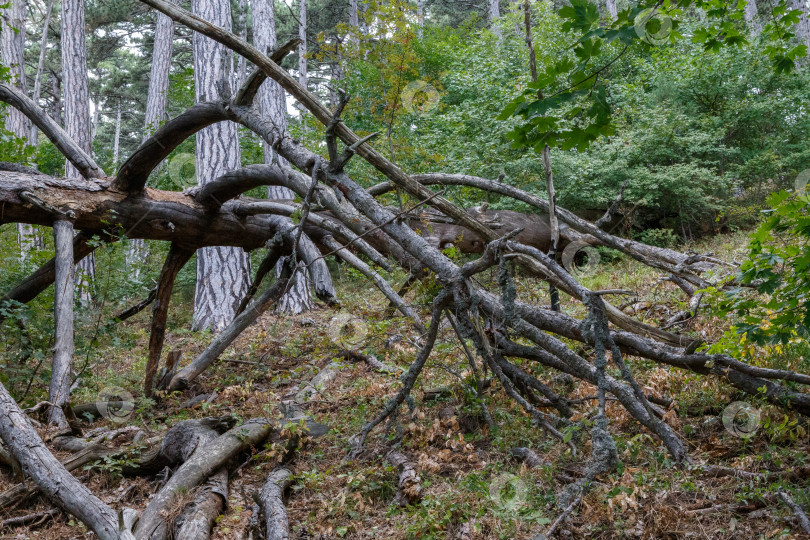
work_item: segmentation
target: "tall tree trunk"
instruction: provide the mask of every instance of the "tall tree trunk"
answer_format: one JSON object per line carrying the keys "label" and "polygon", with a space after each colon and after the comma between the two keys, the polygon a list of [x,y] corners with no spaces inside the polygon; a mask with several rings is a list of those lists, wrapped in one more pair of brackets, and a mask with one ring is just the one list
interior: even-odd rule
{"label": "tall tree trunk", "polygon": [[[238,9],[239,7],[238,22],[240,37],[247,42],[247,19],[248,5],[247,0],[239,0]],[[238,66],[237,75],[235,78],[237,82],[236,87],[240,87],[246,79],[247,69],[247,62],[245,57],[241,55],[237,55],[238,61]]]}
{"label": "tall tree trunk", "polygon": [[611,20],[616,20],[618,12],[617,8],[617,4],[616,0],[606,0],[605,2],[606,8]]}
{"label": "tall tree trunk", "polygon": [[810,48],[810,17],[808,17],[808,8],[806,0],[790,0],[789,5],[794,9],[801,10],[800,20],[798,24],[796,25],[795,30],[797,37],[806,45]]}
{"label": "tall tree trunk", "polygon": [[[26,5],[25,0],[12,0],[7,8],[3,10],[0,25],[0,47],[3,66],[9,67],[10,82],[20,89],[23,93],[27,94],[27,83],[25,73],[24,51],[25,47],[25,25]],[[28,118],[15,108],[9,108],[6,114],[5,123],[5,128],[16,136],[22,138],[29,138],[32,124]],[[32,225],[18,224],[17,229],[21,258],[25,259],[30,250],[37,245],[36,233]],[[30,145],[32,140],[27,140]]]}
{"label": "tall tree trunk", "polygon": [[52,94],[54,95],[51,115],[55,122],[61,126],[64,125],[63,116],[63,102],[61,94],[61,74],[54,73],[52,80]]}
{"label": "tall tree trunk", "polygon": [[754,36],[758,36],[761,32],[761,24],[758,19],[758,9],[756,0],[747,0],[744,13],[746,22],[747,22]]}
{"label": "tall tree trunk", "polygon": [[[307,9],[306,0],[298,0],[298,6],[299,10],[298,17],[299,21],[298,32],[300,43],[298,47],[298,76],[299,84],[306,88],[307,86],[307,60],[306,56],[307,52]],[[301,112],[300,119],[303,126],[304,124],[305,108],[301,107]]]}
{"label": "tall tree trunk", "polygon": [[73,226],[70,221],[60,220],[53,224],[55,251],[54,310],[54,352],[51,378],[49,388],[49,400],[52,405],[49,410],[49,422],[63,428],[69,427],[61,406],[68,403],[71,383],[70,379],[74,352],[74,317],[73,313],[74,293],[73,272],[74,268],[73,241]]}
{"label": "tall tree trunk", "polygon": [[[49,27],[53,9],[54,0],[49,0],[47,4],[46,13],[44,18],[40,44],[40,51],[36,74],[35,74],[32,100],[38,104],[41,93],[41,85],[47,53],[47,48]],[[31,130],[30,143],[35,146],[37,145],[38,131],[37,126],[32,124]]]}
{"label": "tall tree trunk", "polygon": [[114,135],[113,152],[113,165],[114,169],[118,165],[120,156],[120,144],[121,122],[121,103],[120,98],[117,105],[116,123]]}
{"label": "tall tree trunk", "polygon": [[424,0],[417,0],[416,4],[417,10],[416,9],[418,28],[417,32],[421,38],[422,32],[422,28],[424,27],[425,17],[425,11]]}
{"label": "tall tree trunk", "polygon": [[358,0],[350,0],[349,23],[351,27],[355,29],[359,28],[359,19]]}
{"label": "tall tree trunk", "polygon": [[[174,20],[158,12],[155,27],[151,67],[144,121],[144,132],[142,142],[147,140],[157,129],[166,116],[167,98],[173,51],[174,29]],[[139,279],[142,267],[148,255],[148,251],[144,239],[131,239],[126,254],[126,263],[130,274],[135,280]]]}
{"label": "tall tree trunk", "polygon": [[500,28],[497,23],[500,17],[500,5],[499,0],[488,0],[487,19],[491,30],[496,36],[501,37],[501,32]]}
{"label": "tall tree trunk", "polygon": [[[197,251],[197,278],[193,327],[197,330],[208,329],[218,332],[230,323],[241,300],[248,288],[249,270],[247,254],[242,249],[230,247],[208,247]],[[196,168],[198,184],[205,185],[224,173],[240,167],[240,159],[237,127],[232,121],[214,124],[200,131],[196,138]],[[226,47],[208,38],[195,33],[193,37],[195,100],[201,102],[219,98],[218,82],[228,84],[232,79],[232,56]],[[231,8],[228,0],[192,0],[192,10],[198,16],[228,30],[232,27]]]}
{"label": "tall tree trunk", "polygon": [[[91,151],[91,123],[85,38],[85,12],[83,0],[62,0],[61,16],[62,26],[61,44],[62,50],[62,87],[64,91],[64,124],[67,134],[89,155]],[[79,301],[86,306],[92,301],[90,287],[95,274],[94,256],[90,254],[78,263],[75,279],[79,289]],[[66,159],[66,178],[80,178],[82,174]]]}
{"label": "tall tree trunk", "polygon": [[[277,47],[277,38],[275,26],[274,5],[273,0],[253,0],[252,5],[254,46],[261,51],[271,51]],[[285,91],[275,81],[268,79],[263,83],[258,92],[257,98],[259,109],[263,117],[267,118],[285,132],[288,125]],[[296,314],[313,309],[313,303],[310,290],[308,285],[306,272],[296,272],[288,291],[279,302],[277,308],[279,312]],[[277,186],[268,186],[268,195],[269,199],[294,199],[294,193],[288,188]],[[284,158],[276,154],[272,147],[264,142],[264,161],[269,164],[277,161],[283,166],[289,165]],[[277,275],[281,270],[284,260],[280,260],[277,265]]]}

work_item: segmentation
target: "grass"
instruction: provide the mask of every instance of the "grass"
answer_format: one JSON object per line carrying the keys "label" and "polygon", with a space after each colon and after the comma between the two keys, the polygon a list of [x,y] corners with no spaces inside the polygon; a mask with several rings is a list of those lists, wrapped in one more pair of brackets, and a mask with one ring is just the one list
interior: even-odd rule
{"label": "grass", "polygon": [[[577,476],[591,450],[587,431],[573,434],[581,451],[574,457],[567,446],[533,428],[526,414],[493,384],[485,400],[499,428],[491,433],[480,417],[480,409],[462,385],[470,376],[465,355],[449,328],[443,329],[436,349],[414,391],[414,410],[401,409],[399,427],[375,429],[368,441],[369,452],[354,462],[346,461],[348,439],[401,387],[397,377],[373,372],[362,364],[345,363],[336,380],[310,403],[309,415],[332,428],[326,436],[306,441],[292,464],[296,479],[287,504],[294,538],[460,538],[465,530],[471,539],[531,538],[557,516],[556,495],[566,485],[562,475]],[[754,471],[780,471],[807,465],[808,436],[804,419],[758,402],[763,426],[748,442],[727,433],[715,416],[688,416],[682,411],[726,405],[740,396],[722,382],[637,359],[628,360],[645,390],[675,398],[678,406],[666,419],[688,442],[696,468],[675,468],[662,446],[615,403],[609,403],[608,410],[621,461],[619,469],[600,478],[564,527],[572,538],[797,538],[789,512],[771,496],[777,488],[785,487],[801,505],[810,502],[805,479],[793,484],[708,477],[700,472],[701,463],[719,464]],[[159,433],[181,419],[226,414],[279,417],[278,403],[330,362],[336,349],[328,331],[336,311],[322,307],[296,318],[264,314],[189,391],[168,396],[156,403],[139,399],[132,421]],[[118,385],[138,396],[148,342],[148,313],[143,313],[102,337],[91,354],[91,368],[74,398],[77,402],[91,401],[100,389]],[[617,288],[633,290],[631,297],[612,299],[629,311],[636,304],[645,321],[658,324],[683,306],[683,293],[645,266],[624,258],[599,265],[596,273],[581,280],[592,289]],[[366,319],[368,332],[363,348],[388,364],[407,368],[417,351],[406,339],[385,346],[392,334],[413,335],[405,320],[380,320],[386,302],[367,283],[347,271],[337,283],[344,310]],[[219,519],[213,538],[240,539],[246,530],[252,493],[258,491],[282,452],[280,445],[268,444],[232,477],[228,509]],[[391,505],[398,474],[381,458],[399,428],[402,434],[402,448],[416,462],[424,493],[420,503],[402,509]],[[189,308],[179,304],[171,310],[165,350],[181,349],[186,362],[203,350],[212,336],[189,331]],[[730,260],[744,251],[746,236],[740,233],[705,240],[691,248]],[[96,470],[87,481],[93,490],[109,501],[134,481]],[[64,538],[83,533],[77,523],[61,518],[33,531],[17,530],[33,538]],[[721,334],[727,321],[700,318],[687,324],[683,331],[709,340]],[[518,298],[541,304],[549,303],[546,285],[518,277]],[[510,447],[529,446],[551,464],[532,470],[508,457]],[[807,368],[807,348],[761,359],[764,365]],[[143,509],[151,490],[141,479],[125,505]],[[554,374],[525,362],[524,366],[560,391],[568,384]],[[212,403],[181,410],[180,406],[188,397],[217,393]],[[596,389],[581,382],[568,392],[571,398],[592,396]],[[452,389],[448,396],[426,401],[424,390],[443,386]],[[593,401],[577,407],[575,420],[587,419],[595,411]],[[579,303],[564,299],[563,308],[576,317],[583,313]],[[429,292],[417,287],[408,300],[423,304]],[[12,482],[6,470],[0,471],[0,490]],[[35,382],[40,396],[47,389],[45,380]],[[312,319],[314,326],[301,326],[302,319]]]}

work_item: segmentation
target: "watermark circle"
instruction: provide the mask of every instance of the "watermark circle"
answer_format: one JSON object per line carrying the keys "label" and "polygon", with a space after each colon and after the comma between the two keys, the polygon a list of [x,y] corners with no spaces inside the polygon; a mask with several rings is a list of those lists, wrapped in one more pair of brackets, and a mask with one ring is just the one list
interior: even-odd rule
{"label": "watermark circle", "polygon": [[423,80],[411,81],[403,90],[400,95],[401,100],[405,109],[412,114],[423,114],[428,112],[437,106],[440,98],[439,94],[435,87]]}
{"label": "watermark circle", "polygon": [[648,8],[637,15],[634,21],[634,26],[636,34],[645,42],[652,45],[660,45],[667,42],[672,33],[673,27],[672,19],[666,15],[658,12],[657,8]]}
{"label": "watermark circle", "polygon": [[728,432],[738,437],[746,439],[754,436],[760,427],[760,410],[745,402],[735,401],[728,405],[724,410],[722,416],[722,421],[723,425]]}
{"label": "watermark circle", "polygon": [[[595,273],[600,262],[601,256],[596,248],[586,242],[581,240],[569,243],[563,251],[561,256],[563,267],[571,274],[580,277],[591,275]],[[579,265],[577,257],[580,253],[584,255],[584,264]]]}
{"label": "watermark circle", "polygon": [[361,318],[349,312],[341,312],[330,320],[327,332],[332,342],[343,348],[352,350],[361,345],[368,335],[368,327],[365,321]]}
{"label": "watermark circle", "polygon": [[177,154],[169,163],[168,168],[169,179],[177,183],[183,185],[191,185],[196,184],[196,158],[194,154],[188,153]]}
{"label": "watermark circle", "polygon": [[528,499],[529,491],[528,485],[517,475],[510,473],[502,473],[494,478],[489,484],[488,489],[489,497],[499,510],[506,512],[515,512],[525,505]]}
{"label": "watermark circle", "polygon": [[808,190],[808,185],[810,182],[810,169],[805,169],[798,174],[795,180],[794,184],[795,192],[798,194],[806,194]]}
{"label": "watermark circle", "polygon": [[127,421],[134,411],[134,398],[130,392],[120,387],[105,387],[99,393],[95,404],[101,416],[115,423],[122,423]]}

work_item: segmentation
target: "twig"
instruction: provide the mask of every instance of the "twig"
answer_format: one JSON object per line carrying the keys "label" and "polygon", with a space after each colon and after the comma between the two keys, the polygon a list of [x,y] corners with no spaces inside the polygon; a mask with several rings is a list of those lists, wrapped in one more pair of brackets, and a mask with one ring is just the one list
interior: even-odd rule
{"label": "twig", "polygon": [[810,521],[801,507],[796,503],[793,500],[784,490],[779,490],[777,494],[781,499],[793,512],[803,530],[806,534],[810,535]]}

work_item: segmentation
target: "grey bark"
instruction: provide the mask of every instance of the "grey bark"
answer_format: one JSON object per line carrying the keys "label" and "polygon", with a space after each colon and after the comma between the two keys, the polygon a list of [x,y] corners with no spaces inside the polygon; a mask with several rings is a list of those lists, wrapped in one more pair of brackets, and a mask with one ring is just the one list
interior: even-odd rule
{"label": "grey bark", "polygon": [[[216,333],[227,326],[233,318],[240,300],[247,290],[249,275],[249,259],[243,250],[230,247],[206,247],[197,252],[197,279],[193,326],[195,330],[210,329]],[[205,185],[227,171],[239,168],[240,160],[237,126],[232,123],[218,123],[201,130],[196,137],[196,169],[198,185]],[[218,87],[223,87],[231,81],[232,71],[232,58],[229,50],[220,44],[195,32],[193,37],[195,97],[198,102],[228,97],[221,96]],[[232,26],[230,3],[226,0],[193,0],[192,5],[193,13],[203,18],[229,30]]]}
{"label": "grey bark", "polygon": [[[70,138],[89,155],[91,154],[91,123],[85,38],[85,9],[83,0],[62,0],[61,11],[62,30],[61,37],[62,59],[62,89],[64,93],[64,102],[65,130]],[[94,257],[92,254],[78,262],[76,269],[75,279],[79,289],[79,301],[86,306],[92,301],[90,287],[95,275]],[[78,178],[81,174],[70,161],[66,161],[66,178]]]}
{"label": "grey bark", "polygon": [[756,0],[747,0],[744,11],[745,19],[754,36],[758,36],[761,32],[762,27],[758,17],[758,9]]}
{"label": "grey bark", "polygon": [[298,0],[298,9],[299,7],[298,17],[299,21],[298,32],[300,42],[298,50],[299,56],[299,61],[298,72],[299,70],[298,80],[300,85],[305,88],[307,87],[307,60],[306,56],[307,52],[307,7],[306,0]]}
{"label": "grey bark", "polygon": [[74,321],[73,308],[74,298],[73,267],[73,224],[65,220],[55,221],[53,227],[56,252],[55,263],[54,304],[55,340],[51,379],[49,387],[49,400],[52,405],[49,411],[49,422],[65,429],[68,425],[62,407],[69,402],[70,381],[74,350]]}
{"label": "grey bark", "polygon": [[135,530],[135,535],[138,540],[164,540],[168,535],[168,529],[163,517],[166,510],[183,493],[199,485],[226,465],[234,456],[248,448],[261,444],[273,432],[273,425],[265,420],[251,420],[206,443],[199,444],[191,456],[177,470],[160,491],[156,494],[142,514]]}
{"label": "grey bark", "polygon": [[795,32],[800,41],[810,48],[810,18],[808,15],[808,6],[806,0],[790,0],[789,4],[791,8],[801,10],[800,19],[799,23],[795,26]]}
{"label": "grey bark", "polygon": [[[32,99],[37,104],[41,95],[41,85],[47,51],[48,36],[50,21],[53,10],[54,0],[49,0],[47,5],[46,12],[43,23],[42,33],[40,43],[40,53],[36,72],[34,80],[34,85]],[[31,129],[31,134],[30,138],[31,144],[36,145],[38,136],[38,127],[34,124]]]}
{"label": "grey bark", "polygon": [[606,10],[610,16],[611,20],[616,20],[618,12],[616,0],[605,0]]}
{"label": "grey bark", "polygon": [[[261,51],[272,52],[277,46],[277,37],[275,25],[274,4],[273,0],[253,0],[253,35],[255,47]],[[275,80],[270,79],[262,83],[257,94],[257,101],[261,115],[277,126],[281,130],[286,132],[288,125],[285,93]],[[277,311],[281,313],[298,314],[312,309],[314,305],[305,272],[296,272],[289,289],[277,306]],[[272,199],[294,199],[294,193],[288,188],[280,186],[268,186],[268,197]],[[276,153],[270,145],[263,141],[265,163],[270,164],[276,161],[283,166],[289,165],[287,161]],[[283,259],[279,259],[275,274],[280,275]]]}
{"label": "grey bark", "polygon": [[117,105],[116,122],[114,135],[113,152],[113,167],[117,166],[120,156],[120,145],[121,123],[121,104],[120,99]]}
{"label": "grey bark", "polygon": [[[12,0],[9,7],[3,10],[0,25],[0,51],[3,65],[9,67],[10,83],[18,88],[23,94],[27,94],[27,83],[25,73],[24,51],[25,45],[25,26],[26,4],[25,0]],[[5,124],[6,129],[18,137],[25,138],[30,134],[32,123],[21,111],[12,108],[6,113]],[[25,259],[29,251],[37,245],[35,230],[30,225],[19,223],[17,227],[21,258]],[[31,139],[28,144],[35,140]]]}
{"label": "grey bark", "polygon": [[[166,116],[167,96],[173,51],[174,21],[163,13],[158,13],[155,26],[152,60],[144,121],[144,132],[143,141],[147,140],[157,129]],[[143,239],[131,239],[126,255],[126,263],[131,276],[137,281],[140,277],[141,269],[148,255],[147,249]]]}
{"label": "grey bark", "polygon": [[282,467],[274,470],[269,475],[259,496],[261,508],[264,518],[267,540],[290,540],[289,524],[286,509],[283,502],[283,493],[290,483],[292,474],[290,470]]}
{"label": "grey bark", "polygon": [[0,437],[20,463],[23,471],[49,500],[87,525],[103,540],[118,540],[117,519],[115,512],[100,500],[56,459],[45,446],[23,412],[15,402],[4,386],[0,383]]}
{"label": "grey bark", "polygon": [[487,20],[491,30],[496,36],[501,37],[501,32],[500,28],[497,23],[500,18],[500,5],[499,0],[488,0],[487,9]]}

